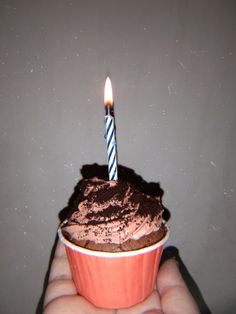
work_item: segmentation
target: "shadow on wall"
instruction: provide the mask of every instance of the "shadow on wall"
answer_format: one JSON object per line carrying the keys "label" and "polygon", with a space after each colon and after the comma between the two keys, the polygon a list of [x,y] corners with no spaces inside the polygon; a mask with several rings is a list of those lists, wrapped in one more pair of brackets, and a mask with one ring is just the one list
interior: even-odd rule
{"label": "shadow on wall", "polygon": [[[74,191],[68,202],[68,204],[59,214],[59,218],[61,222],[70,216],[73,211],[77,210],[77,205],[80,200],[80,186],[83,179],[87,179],[95,177],[106,180],[109,180],[108,176],[107,165],[99,165],[95,163],[90,165],[84,165],[81,169],[82,180],[79,183],[75,186]],[[118,170],[119,179],[130,183],[134,185],[138,189],[142,192],[149,195],[154,195],[160,197],[161,202],[164,192],[161,188],[159,182],[146,182],[140,175],[136,174],[134,170],[125,166],[119,165]],[[170,218],[170,211],[162,205],[164,209],[163,217],[167,222]]]}
{"label": "shadow on wall", "polygon": [[[81,169],[82,180],[75,186],[74,191],[68,202],[68,204],[65,208],[60,211],[59,216],[60,222],[64,221],[64,220],[70,216],[73,211],[77,210],[77,205],[80,200],[80,186],[83,179],[88,179],[93,177],[97,177],[101,179],[108,180],[107,169],[107,165],[91,164],[93,165],[84,165]],[[182,261],[179,255],[178,249],[174,247],[168,247],[164,250],[161,262],[162,264],[166,259],[174,257],[179,263],[180,271],[189,289],[197,303],[202,314],[211,314],[201,294],[199,289]],[[144,181],[142,177],[136,174],[134,170],[121,165],[120,164],[118,170],[119,176],[119,180],[123,180],[131,183],[142,192],[149,195],[154,195],[160,197],[161,202],[164,192],[161,188],[158,182],[149,182]],[[57,242],[57,236],[55,242],[51,251],[49,262],[48,270],[45,276],[44,282],[43,291],[41,296],[36,310],[36,314],[40,314],[43,313],[43,304],[45,293],[48,283],[51,265],[53,260]],[[162,205],[164,209],[163,217],[167,222],[170,218],[170,211]]]}

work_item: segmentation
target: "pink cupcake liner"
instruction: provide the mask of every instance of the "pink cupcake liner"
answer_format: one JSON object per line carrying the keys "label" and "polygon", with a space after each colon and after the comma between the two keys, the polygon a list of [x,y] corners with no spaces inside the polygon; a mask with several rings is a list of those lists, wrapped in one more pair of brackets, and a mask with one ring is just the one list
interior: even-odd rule
{"label": "pink cupcake liner", "polygon": [[141,302],[149,296],[153,290],[157,275],[158,268],[162,253],[164,244],[167,240],[169,236],[169,231],[168,226],[166,234],[160,241],[148,247],[136,250],[124,252],[104,252],[91,250],[77,246],[66,239],[63,235],[60,227],[58,231],[59,238],[65,245],[67,256],[70,264],[72,275],[78,294],[83,296],[97,307],[108,308],[125,308]]}

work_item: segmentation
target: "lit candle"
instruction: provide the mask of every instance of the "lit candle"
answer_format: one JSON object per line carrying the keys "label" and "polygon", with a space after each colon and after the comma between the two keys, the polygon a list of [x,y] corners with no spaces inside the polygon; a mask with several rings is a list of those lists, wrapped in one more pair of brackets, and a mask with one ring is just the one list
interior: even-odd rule
{"label": "lit candle", "polygon": [[114,107],[112,89],[111,81],[109,77],[107,77],[105,85],[104,97],[104,101],[106,113],[105,118],[106,133],[105,136],[107,144],[108,166],[109,180],[118,180],[118,171],[117,158],[116,139],[115,130],[114,111]]}

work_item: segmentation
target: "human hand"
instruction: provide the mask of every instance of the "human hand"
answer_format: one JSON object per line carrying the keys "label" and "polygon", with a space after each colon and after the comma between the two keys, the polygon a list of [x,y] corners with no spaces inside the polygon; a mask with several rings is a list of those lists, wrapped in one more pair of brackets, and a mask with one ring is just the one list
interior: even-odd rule
{"label": "human hand", "polygon": [[76,289],[72,279],[70,268],[67,258],[64,246],[59,240],[57,246],[51,268],[49,277],[49,281],[44,300],[44,314],[145,314],[200,314],[196,304],[191,295],[179,271],[176,261],[172,259],[167,260],[161,267],[158,273],[156,286],[150,296],[141,303],[127,309],[105,309],[97,308],[81,296],[77,295]]}

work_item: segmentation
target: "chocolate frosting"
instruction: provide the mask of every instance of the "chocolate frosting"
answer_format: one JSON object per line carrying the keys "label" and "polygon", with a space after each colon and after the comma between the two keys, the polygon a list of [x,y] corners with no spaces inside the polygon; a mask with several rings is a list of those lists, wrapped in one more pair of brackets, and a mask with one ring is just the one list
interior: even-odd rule
{"label": "chocolate frosting", "polygon": [[97,243],[114,243],[121,244],[130,239],[136,240],[154,231],[158,231],[163,221],[162,216],[163,210],[158,197],[146,195],[140,192],[129,183],[122,181],[106,181],[96,178],[84,180],[81,186],[81,192],[83,196],[82,200],[78,206],[78,210],[76,210],[68,220],[67,224],[62,228],[63,232],[69,239],[78,241],[85,240],[93,241]]}

